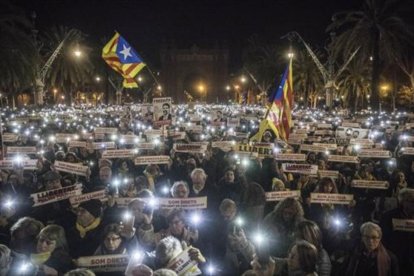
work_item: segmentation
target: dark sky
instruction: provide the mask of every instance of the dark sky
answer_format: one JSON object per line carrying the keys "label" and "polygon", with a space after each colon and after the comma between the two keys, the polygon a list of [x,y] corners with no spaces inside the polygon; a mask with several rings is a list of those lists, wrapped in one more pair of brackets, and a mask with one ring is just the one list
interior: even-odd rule
{"label": "dark sky", "polygon": [[34,10],[37,14],[37,27],[42,30],[51,25],[64,25],[77,28],[90,35],[91,38],[97,41],[103,37],[109,38],[115,29],[121,33],[136,49],[144,59],[150,59],[152,63],[157,64],[159,57],[159,48],[163,41],[169,41],[173,39],[178,46],[187,47],[196,44],[202,48],[211,46],[216,41],[227,41],[230,48],[232,67],[237,66],[240,62],[241,50],[246,44],[248,38],[254,34],[264,38],[280,42],[280,37],[290,31],[296,30],[308,41],[312,44],[324,45],[327,38],[325,31],[326,26],[330,23],[331,17],[334,12],[352,9],[358,9],[361,5],[362,0],[292,0],[254,1],[180,0],[159,1],[153,0],[59,0],[15,0],[11,1],[28,12]]}

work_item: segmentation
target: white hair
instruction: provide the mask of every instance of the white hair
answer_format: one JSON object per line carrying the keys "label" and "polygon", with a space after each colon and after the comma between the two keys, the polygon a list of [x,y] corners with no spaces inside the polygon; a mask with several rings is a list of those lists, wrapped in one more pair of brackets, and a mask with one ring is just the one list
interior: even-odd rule
{"label": "white hair", "polygon": [[189,193],[189,187],[187,183],[188,182],[182,181],[176,181],[171,188],[171,193],[174,198],[175,190],[175,189],[182,185],[183,186],[186,188],[187,192],[187,197]]}
{"label": "white hair", "polygon": [[191,172],[191,178],[194,178],[196,174],[201,174],[205,180],[207,178],[207,174],[205,172],[202,168],[197,168],[195,169]]}
{"label": "white hair", "polygon": [[361,235],[364,235],[367,231],[372,230],[376,231],[379,235],[381,238],[382,236],[382,230],[380,226],[374,223],[370,222],[365,222],[367,223],[362,224],[360,228],[360,231]]}

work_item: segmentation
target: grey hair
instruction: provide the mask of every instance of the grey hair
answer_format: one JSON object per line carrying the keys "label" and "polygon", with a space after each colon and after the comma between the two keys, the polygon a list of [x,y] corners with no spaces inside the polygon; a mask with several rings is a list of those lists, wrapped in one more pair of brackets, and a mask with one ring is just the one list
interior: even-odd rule
{"label": "grey hair", "polygon": [[361,235],[365,235],[363,234],[368,230],[374,230],[379,233],[380,237],[382,237],[382,230],[380,226],[374,223],[370,222],[365,222],[367,223],[362,224],[360,228],[360,231]]}
{"label": "grey hair", "polygon": [[153,276],[177,276],[176,272],[172,270],[163,268],[164,269],[159,269],[155,271],[154,270]]}
{"label": "grey hair", "polygon": [[187,182],[183,181],[178,181],[174,182],[174,183],[171,188],[171,195],[174,196],[174,192],[177,187],[181,185],[185,186],[185,187],[187,190],[187,197],[188,195],[190,190],[188,185]]}
{"label": "grey hair", "polygon": [[205,179],[207,178],[207,174],[205,172],[202,168],[195,168],[191,173],[191,178],[195,178],[193,177],[197,174],[201,174],[204,178]]}
{"label": "grey hair", "polygon": [[177,256],[183,251],[183,247],[178,239],[172,236],[168,236],[164,238],[163,238],[156,247],[156,258],[160,260],[162,264],[167,264],[170,260]]}
{"label": "grey hair", "polygon": [[414,196],[414,189],[410,188],[404,188],[400,190],[398,196],[398,200],[400,203],[407,199],[410,196]]}
{"label": "grey hair", "polygon": [[92,270],[84,268],[78,268],[80,269],[75,269],[68,272],[63,275],[65,276],[95,276],[95,274]]}
{"label": "grey hair", "polygon": [[[6,270],[9,268],[10,263],[11,259],[10,254],[11,256],[11,251],[6,245],[0,244],[0,269],[0,273],[2,273],[1,271]],[[2,275],[4,274],[0,274]]]}
{"label": "grey hair", "polygon": [[237,210],[237,206],[235,202],[233,200],[226,198],[220,203],[219,208],[219,209],[221,212],[231,209],[229,208],[233,208]]}

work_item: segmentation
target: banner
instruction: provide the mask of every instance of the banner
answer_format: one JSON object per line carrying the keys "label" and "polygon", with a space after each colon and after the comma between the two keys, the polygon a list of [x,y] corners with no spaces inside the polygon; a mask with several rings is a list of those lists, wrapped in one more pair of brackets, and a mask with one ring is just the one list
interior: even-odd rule
{"label": "banner", "polygon": [[134,135],[130,134],[132,135],[120,135],[119,138],[119,142],[120,144],[129,145],[133,145],[139,142],[139,136]]}
{"label": "banner", "polygon": [[6,146],[7,154],[37,154],[37,150],[36,147],[22,146],[22,147]]}
{"label": "banner", "polygon": [[5,160],[0,160],[0,167],[1,169],[5,169],[12,170],[16,168],[16,166],[19,167],[23,167],[24,170],[34,170],[37,168],[37,164],[38,160],[36,159],[23,159],[20,161],[15,160],[11,159],[3,159]]}
{"label": "banner", "polygon": [[360,124],[358,123],[347,122],[343,122],[341,126],[345,128],[360,128]]}
{"label": "banner", "polygon": [[403,147],[405,148],[401,148],[401,151],[400,149],[402,155],[414,155],[414,148],[412,147]]}
{"label": "banner", "polygon": [[302,139],[298,139],[290,137],[289,136],[287,143],[290,145],[298,145],[302,144],[303,139],[302,141]]}
{"label": "banner", "polygon": [[332,128],[332,124],[323,123],[319,123],[318,125],[317,123],[317,128],[320,129],[330,129]]}
{"label": "banner", "polygon": [[213,141],[211,145],[213,149],[214,148],[218,148],[225,152],[232,150],[232,148],[235,143],[234,141]]}
{"label": "banner", "polygon": [[282,171],[285,172],[301,174],[309,174],[313,175],[317,174],[318,169],[318,165],[303,164],[283,163],[282,166]]}
{"label": "banner", "polygon": [[293,133],[298,134],[307,134],[308,132],[308,130],[306,129],[295,129],[294,128]]}
{"label": "banner", "polygon": [[335,135],[336,137],[343,138],[366,138],[368,135],[369,130],[367,129],[358,128],[354,128],[338,127],[336,130]]}
{"label": "banner", "polygon": [[93,142],[95,143],[91,143],[91,145],[92,149],[96,150],[105,149],[115,149],[115,142]]}
{"label": "banner", "polygon": [[106,190],[100,190],[94,192],[78,195],[70,197],[69,200],[71,204],[73,207],[77,207],[80,203],[93,199],[98,199],[102,201],[102,202],[107,201],[107,197],[106,199],[107,194]]}
{"label": "banner", "polygon": [[297,199],[300,198],[301,194],[300,190],[294,190],[290,191],[280,191],[266,192],[265,194],[267,203],[268,202],[277,201],[281,201],[286,198],[293,198]]}
{"label": "banner", "polygon": [[390,151],[382,150],[377,150],[373,149],[375,150],[360,150],[358,153],[358,157],[363,158],[388,158],[392,157],[391,153]]}
{"label": "banner", "polygon": [[305,133],[290,133],[289,136],[289,138],[297,140],[298,139],[302,140],[307,138],[309,136]]}
{"label": "banner", "polygon": [[129,255],[115,254],[117,255],[112,255],[90,256],[82,257],[78,258],[75,262],[78,267],[83,268],[87,268],[92,270],[95,272],[124,272],[127,266],[129,261]]}
{"label": "banner", "polygon": [[357,144],[362,146],[363,145],[372,145],[370,146],[374,145],[374,142],[370,139],[350,139],[349,144],[353,145]]}
{"label": "banner", "polygon": [[98,127],[94,129],[94,133],[97,134],[116,134],[118,131],[118,129],[116,128],[100,127]]}
{"label": "banner", "polygon": [[196,153],[204,153],[207,149],[207,147],[202,145],[187,144],[179,143],[175,143],[177,144],[173,144],[173,149],[177,152]]}
{"label": "banner", "polygon": [[314,133],[315,136],[323,136],[327,135],[331,136],[335,133],[331,130],[325,129],[323,130],[315,130]]}
{"label": "banner", "polygon": [[82,176],[86,176],[89,169],[89,167],[88,166],[84,166],[80,163],[81,164],[76,163],[72,163],[60,161],[55,161],[54,166],[57,171],[65,172],[73,174]]}
{"label": "banner", "polygon": [[230,128],[230,127],[234,128],[240,125],[240,118],[227,118],[227,127]]}
{"label": "banner", "polygon": [[315,143],[312,145],[316,146],[320,146],[324,147],[328,150],[337,150],[337,146],[338,148],[337,144],[327,143]]}
{"label": "banner", "polygon": [[190,125],[184,125],[184,127],[186,131],[190,131],[196,133],[201,133],[203,130],[203,126],[199,125],[192,124]]}
{"label": "banner", "polygon": [[395,231],[414,232],[414,221],[413,219],[409,220],[405,219],[399,219],[393,218],[392,220],[393,226],[393,230]]}
{"label": "banner", "polygon": [[170,162],[170,157],[167,155],[162,155],[158,156],[142,156],[136,157],[134,162],[136,166],[137,165],[141,165],[158,164],[169,164]]}
{"label": "banner", "polygon": [[80,195],[82,192],[82,185],[80,184],[76,184],[70,186],[52,190],[36,193],[30,195],[33,199],[34,203],[33,207],[35,207],[47,204],[58,201],[64,200],[76,195]]}
{"label": "banner", "polygon": [[264,145],[264,143],[258,143],[253,145],[245,144],[236,144],[233,148],[235,151],[240,152],[248,152],[257,153],[259,157],[273,157],[273,148],[271,144]]}
{"label": "banner", "polygon": [[304,154],[297,154],[283,153],[281,154],[275,154],[275,159],[279,161],[305,161],[306,159],[306,155]]}
{"label": "banner", "polygon": [[359,160],[357,156],[353,156],[339,155],[329,155],[328,158],[328,162],[335,162],[352,163],[359,163]]}
{"label": "banner", "polygon": [[151,150],[155,149],[155,143],[149,142],[143,142],[136,144],[135,148],[141,150]]}
{"label": "banner", "polygon": [[153,117],[153,125],[155,126],[170,125],[172,121],[172,98],[170,97],[164,97],[162,98],[153,98],[153,110],[154,108]]}
{"label": "banner", "polygon": [[157,198],[158,207],[161,209],[190,209],[188,210],[197,209],[203,209],[207,208],[207,197],[205,196],[203,197],[181,198]]}
{"label": "banner", "polygon": [[323,152],[323,153],[327,151],[327,148],[325,146],[312,144],[313,145],[307,144],[301,144],[300,147],[300,151],[318,152]]}
{"label": "banner", "polygon": [[[78,135],[69,133],[57,133],[53,136],[55,136],[55,139],[56,143],[67,143],[72,140],[77,140],[79,139],[79,137]],[[74,139],[77,138],[78,138],[78,139]]]}
{"label": "banner", "polygon": [[351,183],[351,187],[357,188],[374,189],[388,189],[389,185],[388,181],[378,181],[360,180],[353,180]]}
{"label": "banner", "polygon": [[337,179],[339,176],[339,171],[329,170],[318,170],[318,173],[317,173],[320,178],[328,177],[331,178]]}
{"label": "banner", "polygon": [[14,133],[4,133],[3,132],[2,137],[3,142],[16,142],[18,139],[19,135]]}
{"label": "banner", "polygon": [[160,129],[148,129],[144,131],[144,134],[148,137],[154,138],[157,137],[163,136],[162,130]]}
{"label": "banner", "polygon": [[354,196],[351,194],[338,194],[318,193],[311,193],[311,203],[332,204],[343,204],[345,205],[350,204],[353,199]]}
{"label": "banner", "polygon": [[136,150],[132,149],[116,149],[112,150],[105,150],[102,154],[102,158],[106,159],[121,158],[133,158],[136,153]]}
{"label": "banner", "polygon": [[73,147],[86,148],[87,146],[87,142],[83,141],[78,141],[72,140],[70,141],[69,142],[68,147]]}

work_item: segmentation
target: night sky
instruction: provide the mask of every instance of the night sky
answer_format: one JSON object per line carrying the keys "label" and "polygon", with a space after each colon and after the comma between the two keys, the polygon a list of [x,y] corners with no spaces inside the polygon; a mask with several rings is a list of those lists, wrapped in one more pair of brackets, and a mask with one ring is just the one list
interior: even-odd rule
{"label": "night sky", "polygon": [[136,49],[144,59],[156,65],[159,63],[159,49],[164,41],[174,41],[178,47],[189,47],[195,44],[201,48],[212,47],[217,40],[220,44],[225,41],[230,48],[231,66],[236,68],[241,62],[241,52],[249,37],[256,34],[265,39],[277,42],[282,41],[280,37],[290,31],[298,31],[304,39],[314,46],[323,46],[329,36],[324,32],[331,19],[332,14],[338,11],[358,9],[361,5],[362,0],[295,0],[253,1],[181,0],[160,1],[122,0],[14,0],[13,3],[25,10],[28,14],[34,10],[37,14],[36,22],[38,29],[42,30],[53,25],[64,25],[77,28],[88,34],[94,40],[99,44],[103,37],[110,39],[115,29],[121,33]]}

